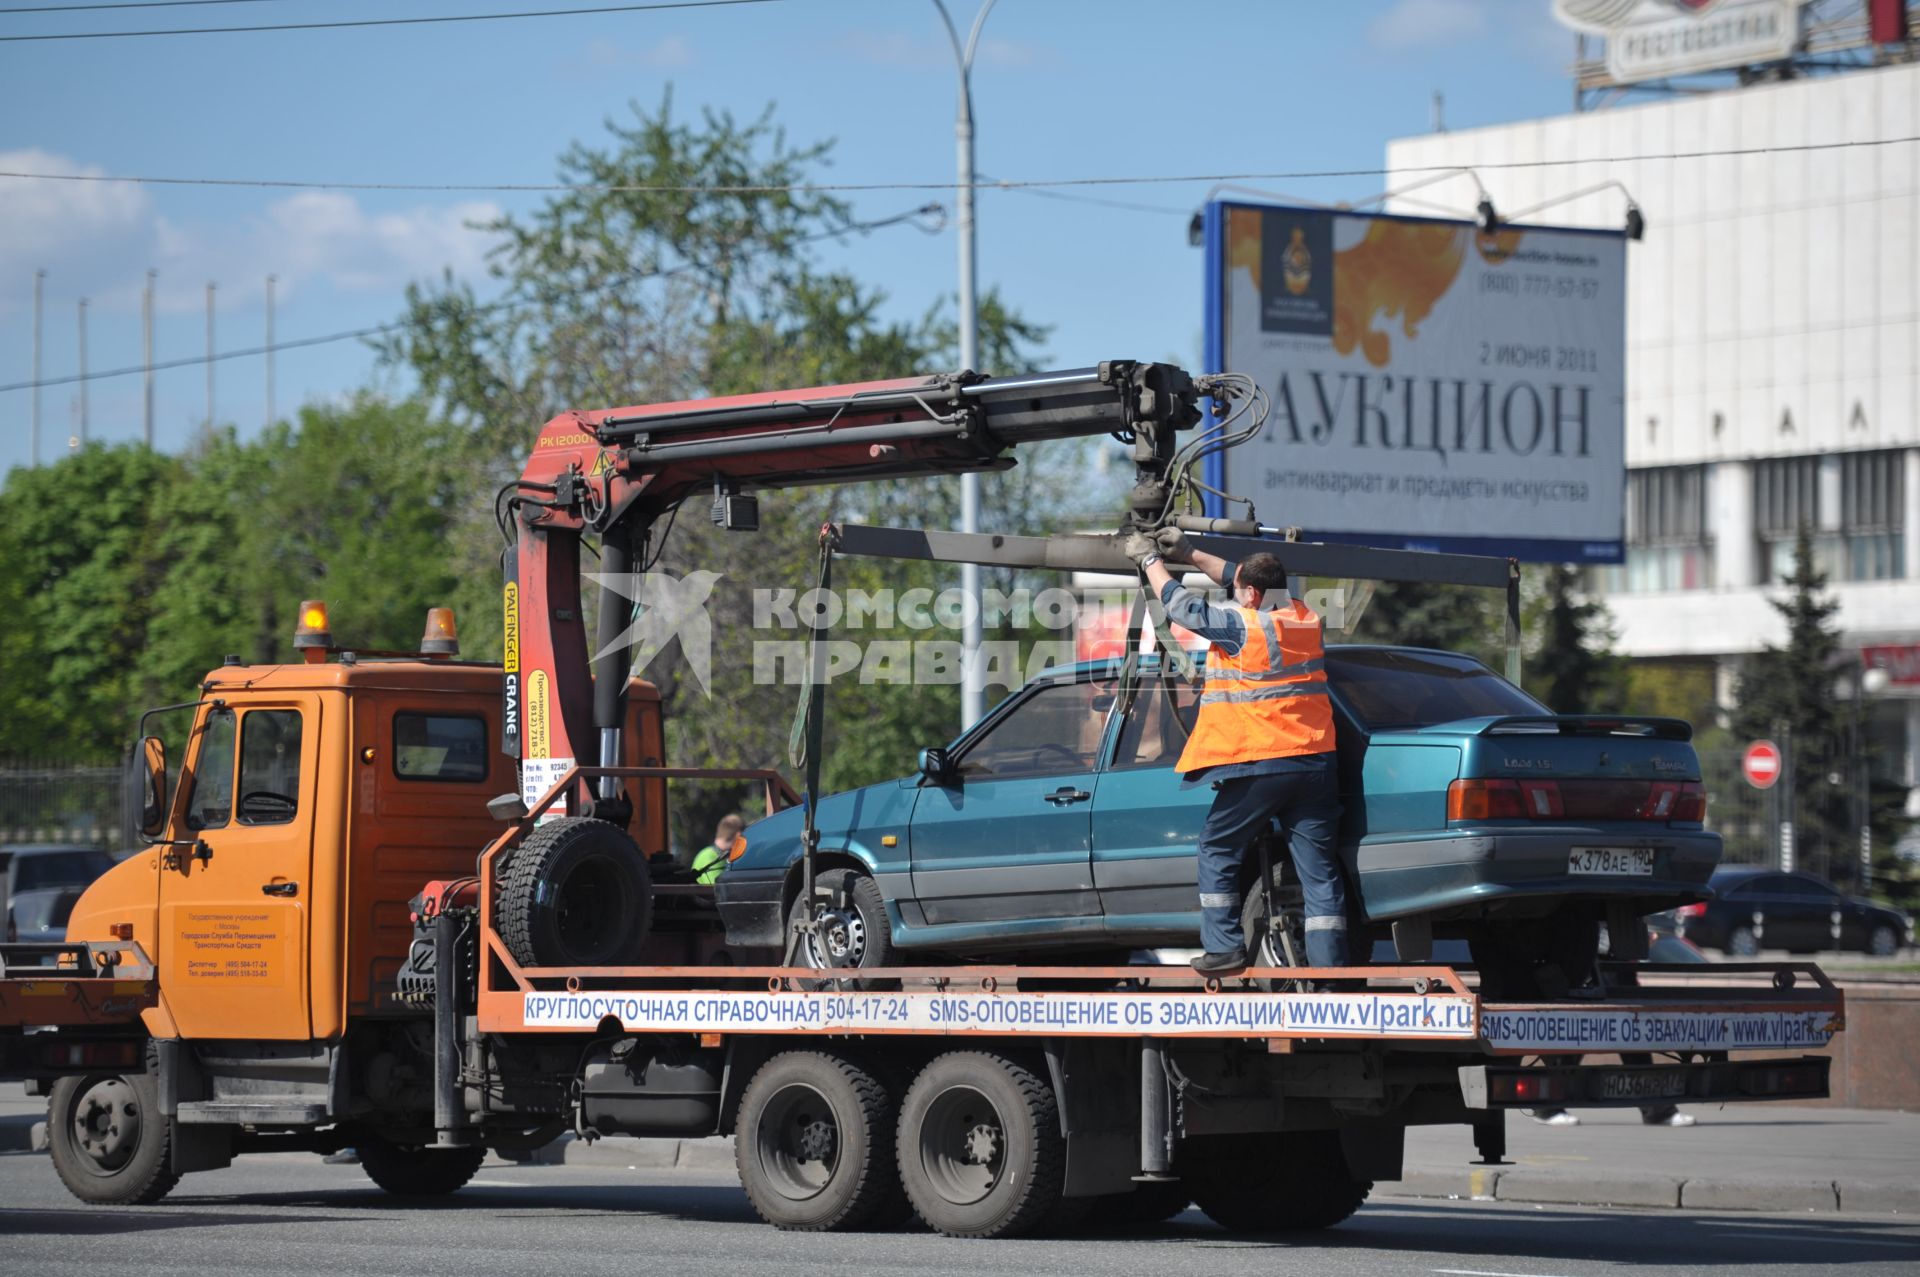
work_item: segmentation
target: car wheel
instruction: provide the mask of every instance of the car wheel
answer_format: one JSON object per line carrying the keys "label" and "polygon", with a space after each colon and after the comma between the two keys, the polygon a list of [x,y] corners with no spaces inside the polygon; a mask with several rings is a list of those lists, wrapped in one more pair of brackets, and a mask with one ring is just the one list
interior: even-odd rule
{"label": "car wheel", "polygon": [[[897,957],[883,900],[876,882],[867,874],[849,869],[829,869],[817,875],[812,932],[800,933],[793,951],[796,965],[824,971],[894,966]],[[796,933],[795,928],[807,919],[807,902],[797,896],[789,910],[789,944]],[[860,980],[850,986],[868,990],[892,986],[888,981]],[[834,981],[805,981],[803,987],[815,989],[833,987]]]}
{"label": "car wheel", "polygon": [[1729,936],[1725,951],[1731,956],[1746,958],[1756,957],[1760,951],[1760,945],[1752,929],[1746,926],[1740,926],[1733,929]]}
{"label": "car wheel", "polygon": [[1891,957],[1898,952],[1900,938],[1893,927],[1882,924],[1874,928],[1869,938],[1868,951],[1872,955],[1882,957]]}
{"label": "car wheel", "polygon": [[[1299,889],[1284,884],[1281,867],[1275,866],[1273,885],[1254,884],[1243,903],[1241,920],[1251,966],[1276,968],[1306,965],[1304,916]],[[1262,982],[1269,992],[1288,991],[1298,982],[1272,980]],[[1270,901],[1279,907],[1279,927],[1272,927]]]}

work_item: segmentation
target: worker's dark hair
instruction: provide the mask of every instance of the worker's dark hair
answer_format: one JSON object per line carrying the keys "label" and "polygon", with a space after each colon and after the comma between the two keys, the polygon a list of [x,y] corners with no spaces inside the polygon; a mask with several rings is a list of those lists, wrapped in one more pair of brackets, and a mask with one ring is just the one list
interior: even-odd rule
{"label": "worker's dark hair", "polygon": [[1279,559],[1271,553],[1260,552],[1251,555],[1239,562],[1235,585],[1257,588],[1264,593],[1286,590],[1288,581],[1287,572]]}

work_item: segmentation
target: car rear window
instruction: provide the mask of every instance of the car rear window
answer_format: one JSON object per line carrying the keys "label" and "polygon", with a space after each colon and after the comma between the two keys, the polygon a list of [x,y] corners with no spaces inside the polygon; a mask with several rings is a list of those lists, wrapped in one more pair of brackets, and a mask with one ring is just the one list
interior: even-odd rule
{"label": "car rear window", "polygon": [[1425,651],[1332,648],[1327,653],[1328,678],[1336,694],[1365,729],[1375,731],[1416,728],[1474,717],[1547,714],[1551,711],[1477,661],[1462,655]]}

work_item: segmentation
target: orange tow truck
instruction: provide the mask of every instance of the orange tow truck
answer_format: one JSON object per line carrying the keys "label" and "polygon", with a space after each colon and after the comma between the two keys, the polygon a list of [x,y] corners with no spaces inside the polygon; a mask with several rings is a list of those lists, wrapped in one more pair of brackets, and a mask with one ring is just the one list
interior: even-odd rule
{"label": "orange tow truck", "polygon": [[[1116,432],[1136,449],[1135,527],[1168,520],[1170,484],[1236,420],[1228,407],[1204,426],[1201,399],[1245,396],[1245,385],[1121,361],[1034,377],[920,379],[558,417],[498,509],[511,539],[503,664],[460,661],[453,615],[435,608],[417,652],[371,653],[337,640],[324,604],[302,604],[291,664],[219,666],[202,683],[172,785],[165,745],[146,735],[133,753],[145,850],[108,871],[77,903],[64,944],[0,946],[0,1071],[47,1093],[53,1168],[81,1200],[124,1205],[158,1202],[182,1176],[256,1152],[357,1150],[367,1175],[396,1195],[443,1195],[465,1184],[489,1150],[529,1150],[561,1137],[733,1135],[742,1185],[762,1218],[792,1230],[877,1227],[915,1213],[944,1234],[997,1237],[1062,1226],[1103,1203],[1133,1219],[1167,1217],[1193,1202],[1228,1228],[1327,1228],[1358,1209],[1375,1181],[1397,1179],[1408,1125],[1468,1125],[1483,1158],[1500,1159],[1506,1111],[1545,1104],[1806,1099],[1827,1094],[1827,1060],[1806,1054],[1843,1027],[1842,995],[1810,964],[1728,966],[1729,988],[1666,987],[1648,964],[1586,996],[1522,1004],[1484,1002],[1470,979],[1444,965],[1255,969],[1224,983],[1176,966],[946,965],[861,969],[857,976],[788,965],[782,952],[729,949],[711,895],[666,861],[669,785],[690,777],[759,783],[769,812],[800,800],[779,773],[668,766],[658,691],[629,674],[617,616],[589,659],[578,584],[581,535],[599,535],[605,571],[643,570],[658,549],[653,519],[711,491],[716,523],[751,526],[754,488],[1003,467],[1016,444]],[[892,532],[865,541],[953,556],[1005,554],[1004,538]],[[1111,545],[1037,550],[1035,566],[1124,564]],[[810,705],[807,796],[816,797],[821,700]],[[805,892],[819,838],[808,828]]]}

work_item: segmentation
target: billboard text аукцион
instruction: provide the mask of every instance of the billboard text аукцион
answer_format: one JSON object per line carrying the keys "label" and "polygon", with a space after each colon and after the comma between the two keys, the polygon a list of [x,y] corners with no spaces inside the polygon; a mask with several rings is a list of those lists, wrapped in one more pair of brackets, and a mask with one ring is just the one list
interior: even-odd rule
{"label": "billboard text \u0430\u0443\u043a\u0446\u0438\u043e\u043d", "polygon": [[1253,500],[1265,519],[1303,527],[1308,537],[1345,536],[1381,544],[1485,549],[1489,541],[1509,540],[1526,556],[1578,562],[1617,560],[1623,536],[1625,241],[1618,233],[1506,227],[1485,233],[1471,223],[1236,205],[1222,206],[1221,314],[1213,317],[1224,367],[1257,377],[1273,407],[1260,436],[1224,455],[1224,488]]}

